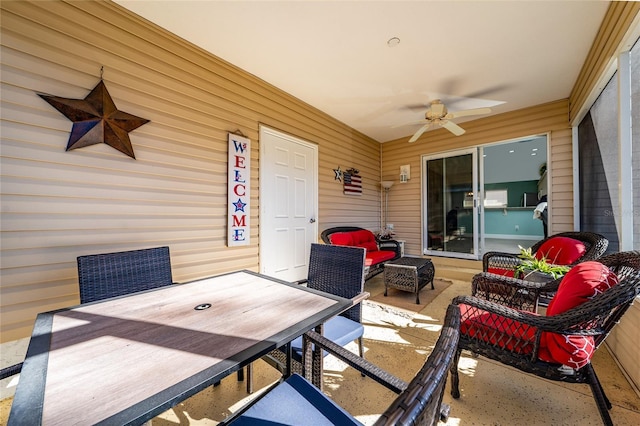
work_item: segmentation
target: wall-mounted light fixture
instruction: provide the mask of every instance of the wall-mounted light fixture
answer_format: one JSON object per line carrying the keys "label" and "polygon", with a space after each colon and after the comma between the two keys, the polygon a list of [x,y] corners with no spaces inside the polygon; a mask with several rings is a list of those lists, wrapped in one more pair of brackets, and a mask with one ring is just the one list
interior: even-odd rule
{"label": "wall-mounted light fixture", "polygon": [[404,165],[400,167],[400,182],[403,183],[407,183],[410,178],[410,165]]}

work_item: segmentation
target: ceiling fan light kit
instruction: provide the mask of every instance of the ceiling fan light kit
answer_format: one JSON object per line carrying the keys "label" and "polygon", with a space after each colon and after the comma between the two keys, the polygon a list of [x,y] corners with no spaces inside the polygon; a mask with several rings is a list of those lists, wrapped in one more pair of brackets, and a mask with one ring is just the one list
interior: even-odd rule
{"label": "ceiling fan light kit", "polygon": [[425,118],[417,123],[413,124],[423,124],[414,134],[409,140],[410,143],[414,142],[419,139],[422,134],[433,127],[443,127],[455,135],[459,136],[465,133],[465,129],[450,120],[461,117],[487,114],[491,112],[491,108],[479,108],[459,111],[450,113],[440,99],[436,99],[431,102],[429,107],[425,114]]}

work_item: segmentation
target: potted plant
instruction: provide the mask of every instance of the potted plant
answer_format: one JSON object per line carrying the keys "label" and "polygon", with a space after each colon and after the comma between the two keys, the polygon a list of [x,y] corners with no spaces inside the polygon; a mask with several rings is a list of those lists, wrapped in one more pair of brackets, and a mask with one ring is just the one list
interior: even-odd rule
{"label": "potted plant", "polygon": [[532,253],[531,248],[526,249],[520,246],[519,247],[521,252],[519,256],[522,261],[515,269],[515,276],[529,281],[542,282],[558,279],[568,272],[570,268],[567,266],[548,263],[545,257],[538,259]]}

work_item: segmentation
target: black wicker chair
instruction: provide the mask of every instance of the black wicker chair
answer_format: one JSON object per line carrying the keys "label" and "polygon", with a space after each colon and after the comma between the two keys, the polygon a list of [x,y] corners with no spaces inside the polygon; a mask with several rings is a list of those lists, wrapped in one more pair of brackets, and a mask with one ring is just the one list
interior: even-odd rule
{"label": "black wicker chair", "polygon": [[[546,243],[556,237],[562,237],[571,238],[583,242],[586,247],[586,252],[578,259],[566,266],[571,266],[584,261],[595,260],[604,254],[608,246],[608,240],[602,235],[590,232],[563,232],[548,237],[539,241],[531,247],[531,252],[534,254]],[[483,254],[483,272],[489,272],[492,268],[501,269],[512,270],[520,264],[521,260],[518,253],[510,253],[491,251]],[[552,262],[552,258],[547,260]]]}
{"label": "black wicker chair", "polygon": [[[306,284],[310,288],[354,300],[354,306],[343,312],[325,323],[323,333],[326,337],[340,345],[345,345],[357,339],[359,344],[359,353],[362,358],[364,351],[362,337],[364,329],[362,325],[362,309],[361,302],[368,294],[363,292],[364,262],[365,250],[362,248],[319,244],[311,244],[308,278],[297,283]],[[270,352],[265,360],[287,375],[294,373],[302,374],[303,369],[302,358],[302,336],[288,345]],[[315,367],[318,372],[321,368],[318,362]]]}
{"label": "black wicker chair", "polygon": [[[305,376],[309,378],[312,373],[308,361],[312,356],[312,347],[316,346],[328,352],[399,395],[380,417],[374,425],[436,425],[440,419],[446,422],[449,414],[449,406],[442,403],[448,372],[453,364],[460,328],[460,317],[458,308],[452,305],[448,308],[441,333],[432,351],[423,366],[409,384],[401,380],[316,333],[312,331],[305,334]],[[305,424],[362,425],[356,419],[332,401],[316,387],[298,375],[293,375],[287,380],[276,385],[257,400],[229,420],[227,424],[237,425],[274,424],[284,425]]]}
{"label": "black wicker chair", "polygon": [[22,362],[16,364],[0,369],[0,380],[7,378],[20,373],[22,368],[23,364]]}
{"label": "black wicker chair", "polygon": [[[570,337],[593,336],[593,350],[598,348],[615,325],[640,293],[640,252],[624,252],[606,256],[596,261],[607,265],[618,277],[619,283],[578,306],[553,316],[542,316],[508,307],[502,304],[471,296],[459,296],[453,300],[453,304],[462,307],[461,322],[466,328],[461,333],[455,362],[451,369],[452,379],[452,397],[459,398],[459,382],[457,366],[461,350],[466,349],[474,353],[544,378],[557,381],[589,384],[599,409],[603,422],[608,425],[613,424],[608,411],[611,405],[604,392],[589,358],[573,367],[541,360],[539,356],[543,353],[544,346],[541,339],[551,333],[564,340]],[[470,326],[468,321],[473,320],[477,324],[480,317],[482,326]]]}
{"label": "black wicker chair", "polygon": [[[542,282],[537,282],[530,279],[523,280],[517,277],[500,275],[490,272],[496,270],[514,270],[522,261],[518,254],[499,252],[494,251],[483,254],[483,272],[475,276],[472,282],[472,295],[533,312],[536,312],[540,300],[547,300],[551,298],[557,289],[562,278],[552,279]],[[571,267],[581,262],[599,259],[605,252],[608,246],[608,240],[601,235],[590,232],[564,232],[553,235],[538,242],[531,247],[531,251],[534,255],[544,244],[556,237],[565,237],[580,241],[585,245],[586,251],[580,258],[569,264],[565,265]],[[521,290],[514,293],[510,289],[520,286]]]}
{"label": "black wicker chair", "polygon": [[[557,290],[563,278],[563,277],[545,282],[537,282],[509,277],[499,275],[490,273],[482,273],[475,275],[472,279],[472,296],[478,297],[516,309],[531,312],[537,312],[538,308],[542,299],[550,299]],[[619,266],[620,257],[617,253],[595,259],[599,262],[604,264],[614,270]]]}
{"label": "black wicker chair", "polygon": [[81,303],[87,303],[113,297],[156,288],[172,284],[172,279],[169,246],[138,250],[79,256],[77,262],[79,280],[80,298]]}
{"label": "black wicker chair", "polygon": [[[386,252],[390,251],[394,253],[393,257],[381,262],[372,263],[369,268],[365,276],[365,281],[370,279],[384,271],[384,264],[390,261],[397,259],[401,257],[401,249],[400,244],[398,241],[390,239],[382,240],[377,238],[376,242],[378,249]],[[331,237],[332,234],[341,233],[346,233],[358,231],[364,231],[364,228],[349,226],[341,226],[339,227],[334,227],[324,230],[321,234],[322,241],[326,244],[332,244]]]}

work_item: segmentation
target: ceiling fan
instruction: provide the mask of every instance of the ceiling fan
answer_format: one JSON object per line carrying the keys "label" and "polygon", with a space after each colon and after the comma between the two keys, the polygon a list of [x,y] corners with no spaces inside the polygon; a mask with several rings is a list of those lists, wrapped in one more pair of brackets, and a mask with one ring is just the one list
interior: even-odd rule
{"label": "ceiling fan", "polygon": [[423,124],[423,126],[418,129],[409,141],[411,143],[416,141],[424,132],[433,127],[442,127],[448,130],[455,135],[459,136],[465,133],[464,129],[450,120],[460,117],[476,115],[487,114],[491,112],[491,108],[480,108],[465,110],[454,112],[448,112],[447,107],[438,99],[432,100],[429,107],[425,114],[425,118],[417,122],[409,124]]}

